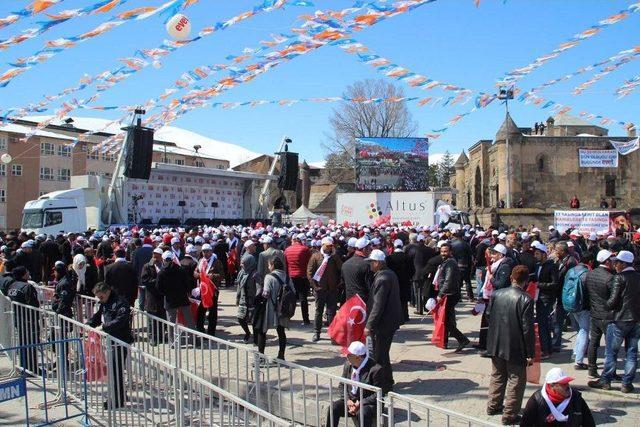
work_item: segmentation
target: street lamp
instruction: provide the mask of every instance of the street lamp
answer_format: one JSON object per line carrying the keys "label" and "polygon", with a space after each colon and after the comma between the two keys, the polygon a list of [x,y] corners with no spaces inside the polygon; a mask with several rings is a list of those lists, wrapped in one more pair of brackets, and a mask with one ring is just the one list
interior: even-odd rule
{"label": "street lamp", "polygon": [[509,150],[510,151],[509,139],[508,118],[509,120],[508,99],[514,99],[514,94],[513,89],[499,89],[498,99],[504,100],[505,108],[506,112],[505,117],[505,124],[507,124],[506,141],[506,174],[507,182],[506,207],[511,209],[511,183],[510,162]]}

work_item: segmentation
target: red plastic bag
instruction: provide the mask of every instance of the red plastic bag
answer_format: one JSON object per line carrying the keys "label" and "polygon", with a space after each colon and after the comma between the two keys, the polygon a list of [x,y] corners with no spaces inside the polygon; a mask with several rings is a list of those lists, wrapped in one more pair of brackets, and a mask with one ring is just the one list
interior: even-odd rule
{"label": "red plastic bag", "polygon": [[526,291],[534,300],[535,301],[537,301],[539,293],[539,290],[537,286],[537,282],[532,281],[528,283]]}
{"label": "red plastic bag", "polygon": [[95,382],[104,380],[107,375],[107,365],[101,344],[101,338],[99,334],[93,331],[88,334],[84,344],[84,354],[86,374],[86,378],[88,382]]}
{"label": "red plastic bag", "polygon": [[541,344],[540,342],[538,324],[536,323],[534,324],[535,342],[535,352],[534,361],[531,366],[527,366],[526,370],[527,382],[534,384],[540,384],[541,368]]}
{"label": "red plastic bag", "polygon": [[[200,301],[195,299],[189,298],[190,302],[190,310],[193,321],[195,322],[197,318],[197,314],[198,308]],[[182,311],[179,310],[177,313],[177,323],[184,326],[187,326]]]}
{"label": "red plastic bag", "polygon": [[445,295],[433,311],[434,315],[434,329],[431,340],[433,344],[440,348],[445,349],[446,333],[445,321],[446,311],[446,297]]}

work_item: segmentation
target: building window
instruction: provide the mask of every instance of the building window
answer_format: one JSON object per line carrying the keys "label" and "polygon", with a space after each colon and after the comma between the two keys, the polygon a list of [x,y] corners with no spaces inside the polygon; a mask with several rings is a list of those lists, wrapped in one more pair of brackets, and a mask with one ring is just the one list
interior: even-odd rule
{"label": "building window", "polygon": [[4,203],[6,202],[6,198],[5,189],[0,189],[0,203]]}
{"label": "building window", "polygon": [[89,149],[87,152],[87,159],[92,160],[99,160],[100,158],[100,154],[98,150]]}
{"label": "building window", "polygon": [[222,165],[217,165],[217,169],[223,170],[224,168],[224,166]]}
{"label": "building window", "polygon": [[175,164],[178,165],[183,165],[185,164],[184,159],[175,159]]}
{"label": "building window", "polygon": [[0,136],[0,150],[5,151],[7,147],[7,137],[5,136]]}
{"label": "building window", "polygon": [[22,165],[20,164],[13,164],[12,167],[12,175],[15,176],[22,176]]}
{"label": "building window", "polygon": [[69,181],[70,179],[70,169],[61,169],[59,170],[58,171],[58,180],[61,181]]}
{"label": "building window", "polygon": [[54,180],[53,169],[46,167],[41,167],[40,170],[40,180]]}
{"label": "building window", "polygon": [[60,156],[67,157],[71,157],[72,149],[72,147],[67,145],[58,145],[57,150],[58,155]]}
{"label": "building window", "polygon": [[0,164],[0,176],[6,176],[6,165],[4,164]]}
{"label": "building window", "polygon": [[614,176],[607,176],[605,179],[605,195],[608,197],[615,197],[616,195],[616,177]]}
{"label": "building window", "polygon": [[115,158],[113,154],[107,153],[103,153],[102,157],[103,161],[112,162],[116,161],[115,160]]}
{"label": "building window", "polygon": [[45,227],[60,224],[62,223],[62,212],[60,211],[46,211],[45,216]]}
{"label": "building window", "polygon": [[200,161],[201,160],[196,160],[195,162],[195,166],[198,167],[203,167],[201,168],[205,167],[205,166],[204,162]]}
{"label": "building window", "polygon": [[54,144],[47,142],[42,142],[40,145],[40,154],[43,155],[53,155],[54,153]]}
{"label": "building window", "polygon": [[542,154],[537,157],[536,162],[536,168],[538,172],[546,172],[548,169],[548,163],[547,159],[545,155]]}

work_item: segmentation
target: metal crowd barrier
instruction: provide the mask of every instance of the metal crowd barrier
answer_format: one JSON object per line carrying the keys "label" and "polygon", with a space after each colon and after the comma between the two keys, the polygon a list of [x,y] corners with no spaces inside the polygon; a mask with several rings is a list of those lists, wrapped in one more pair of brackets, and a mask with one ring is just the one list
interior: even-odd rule
{"label": "metal crowd barrier", "polygon": [[[88,395],[91,408],[112,425],[153,425],[182,421],[181,425],[203,419],[213,422],[214,417],[236,417],[249,413],[253,419],[267,421],[275,426],[285,418],[295,425],[325,425],[332,402],[341,399],[345,400],[350,387],[357,386],[361,395],[365,389],[376,394],[376,425],[393,425],[402,418],[411,425],[412,419],[418,417],[421,425],[443,425],[459,419],[461,425],[494,425],[477,419],[393,393],[384,398],[381,389],[347,379],[319,370],[266,356],[249,346],[220,339],[159,318],[136,308],[132,308],[132,326],[136,341],[129,345],[85,325],[96,309],[97,299],[78,294],[75,310],[79,321],[53,315],[42,308],[38,311],[44,317],[57,317],[59,329],[66,331],[67,336],[89,340],[89,334],[99,334],[101,350],[108,366],[108,379],[110,384],[115,384],[114,373],[124,366],[128,402],[123,408],[102,409],[101,405],[109,396],[115,400],[118,386],[108,389],[103,382],[89,382]],[[204,414],[190,415],[189,419],[180,419],[182,412],[179,408],[209,410]],[[123,360],[112,356],[124,349],[128,355]],[[345,417],[340,421],[343,426],[353,422]],[[359,417],[359,425],[364,427],[364,417]],[[46,296],[48,292],[40,291],[39,295]],[[226,413],[219,412],[220,408],[226,408]],[[213,410],[218,404],[218,412]]]}

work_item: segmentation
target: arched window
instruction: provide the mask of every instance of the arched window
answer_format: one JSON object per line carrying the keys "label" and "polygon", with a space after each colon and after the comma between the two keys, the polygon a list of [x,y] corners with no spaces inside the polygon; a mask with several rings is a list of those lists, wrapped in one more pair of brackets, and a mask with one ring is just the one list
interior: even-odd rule
{"label": "arched window", "polygon": [[476,169],[475,173],[474,190],[474,200],[475,206],[479,207],[482,206],[482,178],[481,171],[479,166],[477,166]]}
{"label": "arched window", "polygon": [[538,156],[536,161],[536,165],[538,172],[546,172],[548,169],[548,164],[547,159],[545,155],[542,154]]}

